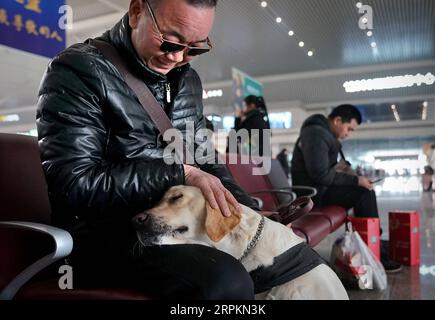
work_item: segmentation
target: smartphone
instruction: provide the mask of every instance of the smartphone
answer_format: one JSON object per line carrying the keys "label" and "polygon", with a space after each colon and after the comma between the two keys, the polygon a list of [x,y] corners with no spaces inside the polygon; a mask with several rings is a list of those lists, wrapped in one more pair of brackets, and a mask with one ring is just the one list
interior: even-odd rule
{"label": "smartphone", "polygon": [[384,180],[384,178],[378,178],[380,179],[372,180],[371,179],[372,184],[374,184],[380,182]]}

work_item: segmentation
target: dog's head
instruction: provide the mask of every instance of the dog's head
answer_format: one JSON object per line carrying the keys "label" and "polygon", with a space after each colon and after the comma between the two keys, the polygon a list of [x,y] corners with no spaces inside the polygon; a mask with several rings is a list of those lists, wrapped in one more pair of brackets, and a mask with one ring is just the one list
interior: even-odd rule
{"label": "dog's head", "polygon": [[229,205],[232,215],[229,217],[224,217],[220,210],[214,209],[206,202],[204,197],[199,188],[186,186],[176,186],[168,190],[160,202],[157,206],[143,213],[136,215],[132,221],[140,241],[144,245],[179,243],[185,243],[189,241],[197,241],[213,244],[209,241],[218,242],[239,224],[240,220],[240,215],[235,208]]}

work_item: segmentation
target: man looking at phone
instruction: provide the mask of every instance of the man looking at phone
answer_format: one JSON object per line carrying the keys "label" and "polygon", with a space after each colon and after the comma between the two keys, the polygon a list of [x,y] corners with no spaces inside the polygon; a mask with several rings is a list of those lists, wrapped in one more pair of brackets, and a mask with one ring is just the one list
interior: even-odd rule
{"label": "man looking at phone", "polygon": [[[313,200],[316,205],[338,205],[348,209],[353,208],[355,217],[364,217],[379,218],[376,195],[373,189],[373,182],[366,177],[356,175],[342,156],[341,162],[337,162],[342,147],[340,141],[346,139],[362,123],[362,115],[354,105],[341,105],[333,109],[328,118],[320,114],[312,115],[303,123],[300,134],[293,152],[291,170],[293,185],[308,185],[314,187],[318,190],[318,194]],[[382,251],[382,263],[387,271],[400,271],[401,265],[388,259],[388,251],[384,244]]]}

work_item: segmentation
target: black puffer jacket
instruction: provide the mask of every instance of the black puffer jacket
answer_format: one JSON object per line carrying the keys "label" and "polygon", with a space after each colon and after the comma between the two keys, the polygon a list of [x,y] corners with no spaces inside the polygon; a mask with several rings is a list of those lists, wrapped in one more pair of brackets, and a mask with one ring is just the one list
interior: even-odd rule
{"label": "black puffer jacket", "polygon": [[294,149],[291,165],[292,183],[295,185],[306,185],[315,187],[318,191],[318,195],[315,197],[314,202],[319,205],[321,204],[321,198],[329,186],[346,186],[358,184],[358,177],[336,171],[335,168],[341,147],[341,143],[337,139],[330,130],[327,118],[322,115],[318,114],[310,117],[304,122],[301,129],[300,136]]}
{"label": "black puffer jacket", "polygon": [[[132,91],[122,79],[116,68],[93,47],[88,44],[75,44],[53,59],[49,65],[40,87],[37,117],[37,125],[42,163],[48,184],[54,223],[70,230],[80,231],[84,229],[113,226],[119,227],[123,222],[128,224],[132,215],[142,211],[156,204],[166,190],[172,186],[184,183],[183,165],[167,165],[163,160],[163,149],[167,145],[158,138],[158,131]],[[130,30],[127,14],[118,24],[100,38],[113,44],[131,67],[150,89],[171,119],[175,128],[185,132],[187,120],[195,123],[195,130],[205,127],[202,100],[202,85],[196,72],[188,65],[173,70],[166,76],[153,72],[137,56],[130,40]],[[235,196],[242,203],[255,208],[255,204],[250,197],[237,186],[225,168],[220,165],[203,165],[201,169],[221,178],[222,182]],[[171,98],[169,103],[166,96],[169,86]]]}

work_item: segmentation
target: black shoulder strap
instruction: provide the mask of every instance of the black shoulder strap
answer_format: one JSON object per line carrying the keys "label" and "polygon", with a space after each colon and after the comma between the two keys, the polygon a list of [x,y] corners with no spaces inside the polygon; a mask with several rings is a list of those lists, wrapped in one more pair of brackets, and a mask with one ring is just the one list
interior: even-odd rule
{"label": "black shoulder strap", "polygon": [[[97,48],[101,53],[107,59],[115,66],[122,76],[129,87],[131,88],[138,98],[142,106],[149,115],[166,143],[172,143],[175,142],[168,137],[165,141],[164,134],[168,129],[172,129],[174,128],[169,118],[155,98],[145,83],[130,72],[127,65],[113,46],[107,42],[93,39],[89,39],[89,43]],[[177,155],[185,164],[188,160],[190,164],[195,164],[193,156],[186,147],[182,137],[180,137],[180,141],[181,145],[179,145],[174,149]],[[186,153],[182,151],[184,149]]]}
{"label": "black shoulder strap", "polygon": [[90,39],[89,43],[97,48],[103,55],[106,58],[116,67],[128,85],[135,93],[143,107],[150,116],[152,120],[162,135],[169,129],[173,128],[171,121],[153,95],[143,81],[139,79],[128,70],[128,67],[114,47],[110,44],[104,41],[92,39]]}
{"label": "black shoulder strap", "polygon": [[340,150],[339,152],[342,160],[350,166],[351,165],[350,162],[347,161],[345,157],[341,147],[340,146]]}
{"label": "black shoulder strap", "polygon": [[343,152],[341,147],[339,152],[342,160],[347,162]]}

